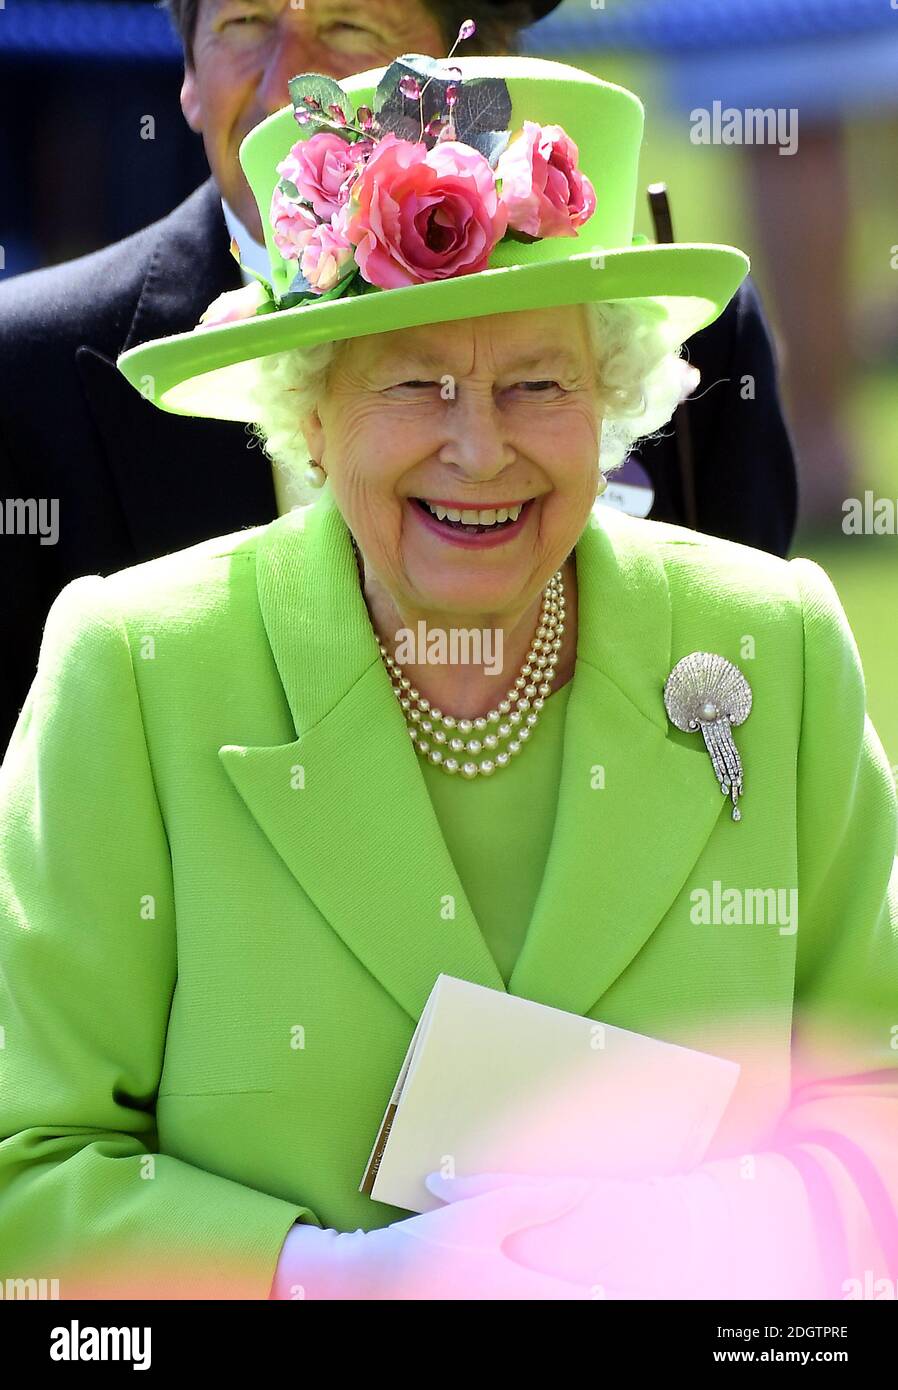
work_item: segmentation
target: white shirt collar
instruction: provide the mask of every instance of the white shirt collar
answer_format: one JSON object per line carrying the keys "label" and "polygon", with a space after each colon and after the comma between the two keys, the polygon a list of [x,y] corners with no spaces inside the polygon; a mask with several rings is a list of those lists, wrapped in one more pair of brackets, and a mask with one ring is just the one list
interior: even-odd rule
{"label": "white shirt collar", "polygon": [[[269,258],[265,246],[256,241],[225,200],[221,199],[221,205],[229,235],[239,246],[241,263],[264,276],[269,281],[271,273]],[[245,285],[251,278],[241,269],[241,277]]]}

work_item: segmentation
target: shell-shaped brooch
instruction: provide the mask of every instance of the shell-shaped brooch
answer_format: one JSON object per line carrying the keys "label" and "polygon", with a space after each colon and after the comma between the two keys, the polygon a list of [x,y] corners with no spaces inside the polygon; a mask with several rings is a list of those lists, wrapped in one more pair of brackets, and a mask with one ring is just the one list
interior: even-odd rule
{"label": "shell-shaped brooch", "polygon": [[732,797],[732,820],[739,821],[742,814],[737,802],[743,791],[743,767],[731,730],[731,726],[738,726],[748,717],[752,706],[752,689],[740,669],[720,655],[706,652],[693,652],[680,660],[670,672],[664,687],[664,703],[671,722],[684,732],[701,732],[722,792]]}

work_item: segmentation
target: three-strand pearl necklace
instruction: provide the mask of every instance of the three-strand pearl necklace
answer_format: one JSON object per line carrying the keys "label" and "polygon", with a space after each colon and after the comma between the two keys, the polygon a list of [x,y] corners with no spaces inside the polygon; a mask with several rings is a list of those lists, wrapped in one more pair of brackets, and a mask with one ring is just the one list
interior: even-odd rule
{"label": "three-strand pearl necklace", "polygon": [[468,779],[490,775],[509,764],[530,739],[556,674],[564,629],[565,598],[563,576],[560,570],[551,578],[544,593],[540,621],[521,671],[501,702],[484,716],[473,719],[459,718],[443,713],[422,696],[379,640],[377,644],[405,718],[412,742],[420,754],[449,774],[459,774]]}

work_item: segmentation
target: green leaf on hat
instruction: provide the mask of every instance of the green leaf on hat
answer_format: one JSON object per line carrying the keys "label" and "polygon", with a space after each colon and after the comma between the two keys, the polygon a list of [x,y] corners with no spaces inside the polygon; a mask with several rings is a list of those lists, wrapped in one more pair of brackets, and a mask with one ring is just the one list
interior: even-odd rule
{"label": "green leaf on hat", "polygon": [[319,73],[304,73],[290,79],[288,85],[294,108],[303,103],[303,98],[311,96],[324,110],[331,104],[351,104],[350,99],[336,80],[327,75]]}
{"label": "green leaf on hat", "polygon": [[471,134],[464,137],[460,134],[456,136],[484,155],[491,167],[495,169],[498,160],[510,141],[510,131],[488,131]]}
{"label": "green leaf on hat", "polygon": [[414,77],[423,88],[424,84],[435,79],[447,82],[448,78],[438,79],[439,65],[437,60],[428,55],[410,53],[399,56],[387,66],[375,90],[373,101],[373,110],[378,113],[395,92],[401,79],[406,76]]}
{"label": "green leaf on hat", "polygon": [[292,181],[283,177],[279,181],[277,187],[286,197],[292,201],[301,201],[301,196],[297,187]]}
{"label": "green leaf on hat", "polygon": [[498,78],[468,79],[459,83],[457,101],[453,111],[453,118],[457,139],[465,143],[473,144],[472,136],[487,132],[502,132],[507,130],[511,117],[511,100],[505,81]]}
{"label": "green leaf on hat", "polygon": [[279,310],[292,308],[304,303],[316,303],[338,298],[346,293],[356,279],[361,279],[358,266],[353,262],[349,270],[329,291],[317,293],[312,289],[307,279],[302,273],[298,272],[288,291],[276,302]]}
{"label": "green leaf on hat", "polygon": [[[300,139],[308,139],[320,130],[325,129],[341,134],[342,130],[328,113],[328,105],[335,104],[340,106],[348,120],[354,120],[354,108],[351,98],[332,77],[320,73],[305,73],[291,78],[288,84],[290,95],[295,110],[304,104],[303,98],[310,97],[319,103],[320,111],[310,110],[308,123],[297,124]],[[352,138],[350,132],[346,132],[346,139]]]}
{"label": "green leaf on hat", "polygon": [[[422,137],[422,109],[424,125],[447,112],[445,93],[447,86],[456,79],[437,75],[440,69],[437,61],[426,55],[409,54],[397,59],[387,67],[375,91],[373,105],[378,125],[378,136],[391,132],[399,138],[417,142],[423,140],[433,145],[434,137]],[[405,97],[398,84],[405,77],[411,77],[418,81],[422,90],[421,100]]]}
{"label": "green leaf on hat", "polygon": [[238,260],[242,271],[260,283],[266,291],[273,305],[277,299],[271,282],[258,272],[242,263]]}
{"label": "green leaf on hat", "polygon": [[301,270],[297,269],[296,275],[288,288],[287,294],[306,294],[312,292],[312,287],[310,282]]}
{"label": "green leaf on hat", "polygon": [[335,299],[345,294],[356,280],[361,281],[361,276],[357,264],[353,262],[351,268],[336,285],[322,295],[318,296],[321,299]]}

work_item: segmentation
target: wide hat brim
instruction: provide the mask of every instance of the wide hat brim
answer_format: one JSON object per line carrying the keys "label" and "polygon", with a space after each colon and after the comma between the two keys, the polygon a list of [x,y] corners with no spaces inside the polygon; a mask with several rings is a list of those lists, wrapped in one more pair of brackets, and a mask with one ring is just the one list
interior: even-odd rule
{"label": "wide hat brim", "polygon": [[132,348],[118,358],[118,367],[133,386],[162,409],[175,414],[249,422],[255,419],[254,391],[258,378],[258,360],[271,354],[311,344],[481,316],[586,303],[636,300],[654,306],[670,346],[678,346],[721,314],[750,270],[749,258],[739,249],[724,245],[677,243],[575,253],[560,261],[489,268],[484,271],[411,286],[306,304],[253,318],[161,338]]}

